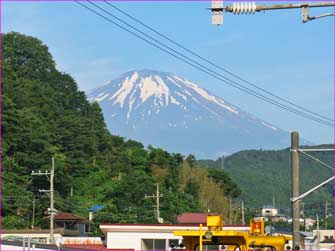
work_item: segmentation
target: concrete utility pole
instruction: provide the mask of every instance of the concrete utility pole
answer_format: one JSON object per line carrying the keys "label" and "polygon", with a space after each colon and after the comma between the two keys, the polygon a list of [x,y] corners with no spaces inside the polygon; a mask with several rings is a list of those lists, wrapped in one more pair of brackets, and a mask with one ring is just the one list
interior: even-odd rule
{"label": "concrete utility pole", "polygon": [[33,170],[31,174],[32,175],[39,176],[43,175],[50,176],[50,190],[44,190],[40,189],[39,192],[49,192],[50,194],[50,208],[48,208],[48,212],[50,215],[50,243],[52,244],[56,243],[54,241],[54,216],[57,211],[54,207],[54,157],[52,157],[52,168],[50,172],[46,171],[44,173],[40,171],[37,173],[36,174]]}
{"label": "concrete utility pole", "polygon": [[154,198],[156,201],[156,219],[158,223],[163,223],[163,218],[160,217],[160,198],[163,197],[163,194],[160,194],[159,191],[159,183],[157,183],[156,186],[156,195],[154,194],[150,196],[147,196],[145,193],[145,199],[152,198]]}
{"label": "concrete utility pole", "polygon": [[328,13],[317,16],[309,16],[309,8],[324,7],[330,7],[335,6],[335,2],[318,2],[312,3],[288,4],[264,5],[258,5],[254,2],[236,2],[229,6],[223,7],[223,0],[212,0],[212,6],[211,10],[212,14],[212,24],[219,25],[223,24],[223,12],[229,12],[235,14],[255,14],[256,12],[274,10],[290,9],[294,9],[301,8],[302,10],[302,22],[305,23],[309,21],[328,16],[334,16],[334,13]]}
{"label": "concrete utility pole", "polygon": [[[292,172],[291,176],[292,180],[292,198],[298,197],[300,193],[299,184],[299,136],[298,132],[292,132],[291,135],[291,166]],[[293,249],[295,250],[299,250],[300,248],[300,224],[299,220],[300,216],[300,202],[301,201],[297,200],[296,201],[292,201],[292,214],[293,236]]]}
{"label": "concrete utility pole", "polygon": [[229,224],[232,224],[232,199],[230,196],[229,201]]}
{"label": "concrete utility pole", "polygon": [[327,225],[328,213],[328,204],[326,199],[325,208],[325,227],[326,231],[328,227]]}
{"label": "concrete utility pole", "polygon": [[244,212],[244,203],[242,200],[242,206],[241,204],[242,212],[242,225],[245,225],[245,221]]}
{"label": "concrete utility pole", "polygon": [[50,175],[50,234],[51,242],[54,243],[54,216],[55,212],[54,205],[54,157],[52,157],[52,169]]}
{"label": "concrete utility pole", "polygon": [[32,224],[31,228],[34,229],[34,225],[35,213],[35,194],[33,197],[33,207],[32,220]]}

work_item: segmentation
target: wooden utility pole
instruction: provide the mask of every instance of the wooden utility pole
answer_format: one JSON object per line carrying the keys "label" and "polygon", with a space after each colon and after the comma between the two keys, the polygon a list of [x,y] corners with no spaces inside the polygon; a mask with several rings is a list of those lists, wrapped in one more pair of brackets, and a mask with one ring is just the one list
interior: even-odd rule
{"label": "wooden utility pole", "polygon": [[[291,135],[291,166],[292,172],[291,176],[292,182],[292,198],[296,198],[300,195],[299,180],[299,136],[298,132],[292,132]],[[293,249],[295,250],[299,250],[300,248],[300,221],[299,223],[300,215],[300,202],[301,201],[297,200],[296,201],[292,201],[292,215],[293,237]]]}

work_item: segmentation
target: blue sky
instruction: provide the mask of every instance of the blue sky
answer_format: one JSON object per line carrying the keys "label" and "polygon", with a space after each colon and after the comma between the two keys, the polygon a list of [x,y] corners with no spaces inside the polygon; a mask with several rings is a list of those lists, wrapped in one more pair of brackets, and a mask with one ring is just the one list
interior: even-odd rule
{"label": "blue sky", "polygon": [[[259,13],[252,15],[239,15],[225,14],[224,26],[212,26],[209,11],[205,9],[211,6],[209,2],[130,2],[114,1],[115,5],[185,46],[263,88],[316,112],[334,118],[334,17],[329,17],[303,24],[301,20],[301,10],[288,10]],[[57,64],[58,69],[71,75],[75,78],[81,90],[87,91],[103,84],[127,71],[135,69],[151,69],[172,72],[196,83],[242,109],[287,131],[298,130],[302,137],[316,143],[329,143],[334,141],[334,134],[332,128],[296,116],[241,92],[179,61],[138,39],[90,12],[77,4],[70,2],[2,2],[2,32],[16,31],[39,38],[48,46]],[[332,12],[333,8],[311,9],[311,15]],[[121,17],[125,18],[102,2],[95,2]]]}

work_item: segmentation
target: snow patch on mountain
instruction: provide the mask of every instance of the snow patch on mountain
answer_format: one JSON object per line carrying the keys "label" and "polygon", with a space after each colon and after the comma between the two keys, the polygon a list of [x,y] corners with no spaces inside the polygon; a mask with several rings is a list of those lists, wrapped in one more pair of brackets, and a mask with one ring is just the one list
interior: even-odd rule
{"label": "snow patch on mountain", "polygon": [[125,100],[128,95],[132,90],[135,84],[135,82],[138,78],[139,76],[137,72],[133,72],[135,73],[129,78],[128,76],[122,84],[120,89],[110,98],[111,100],[115,99],[114,104],[119,103],[120,103],[120,106],[123,107]]}

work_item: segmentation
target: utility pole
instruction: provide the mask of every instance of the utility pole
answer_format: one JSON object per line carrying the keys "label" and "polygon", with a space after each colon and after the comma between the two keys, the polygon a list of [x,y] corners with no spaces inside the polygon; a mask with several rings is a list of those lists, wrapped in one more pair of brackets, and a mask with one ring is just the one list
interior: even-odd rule
{"label": "utility pole", "polygon": [[230,196],[229,201],[229,221],[231,225],[232,223],[232,199]]}
{"label": "utility pole", "polygon": [[298,4],[287,4],[265,5],[258,5],[254,2],[234,2],[232,5],[224,7],[223,5],[223,1],[217,0],[212,0],[212,8],[210,8],[212,15],[212,23],[216,25],[223,25],[223,12],[229,12],[235,14],[254,14],[257,12],[274,10],[293,9],[302,9],[302,22],[304,23],[320,18],[330,16],[334,16],[334,13],[327,13],[317,16],[309,16],[309,8],[326,7],[331,7],[335,6],[335,2],[320,2],[310,3],[306,2]]}
{"label": "utility pole", "polygon": [[159,183],[157,183],[156,186],[156,195],[154,194],[150,196],[147,196],[145,193],[145,199],[151,198],[155,199],[156,203],[156,219],[158,223],[163,223],[163,218],[160,217],[160,198],[163,197],[163,194],[160,194],[159,191]]}
{"label": "utility pole", "polygon": [[304,221],[304,231],[306,231],[306,219],[304,211],[304,202],[301,203],[302,209],[302,214],[301,214]]}
{"label": "utility pole", "polygon": [[328,204],[326,199],[325,208],[325,228],[327,231],[327,224],[328,212],[327,208],[328,210]]}
{"label": "utility pole", "polygon": [[[299,184],[299,136],[298,132],[292,132],[291,135],[291,166],[292,172],[291,176],[292,180],[292,198],[294,198],[298,197],[300,193]],[[292,214],[293,236],[293,250],[299,250],[300,248],[300,224],[299,220],[300,216],[300,202],[301,201],[297,200],[296,201],[292,201]]]}
{"label": "utility pole", "polygon": [[54,157],[52,157],[52,169],[50,175],[50,212],[50,234],[51,242],[54,243],[54,216],[55,212],[54,205]]}
{"label": "utility pole", "polygon": [[33,197],[33,208],[32,219],[32,223],[31,228],[34,229],[34,225],[35,213],[35,194]]}
{"label": "utility pole", "polygon": [[319,217],[318,212],[316,217],[317,225],[317,245],[316,250],[319,250],[320,234],[319,229]]}
{"label": "utility pole", "polygon": [[244,203],[242,200],[242,206],[241,204],[242,212],[242,225],[245,225],[244,210]]}
{"label": "utility pole", "polygon": [[50,208],[48,208],[48,212],[50,215],[50,243],[53,244],[54,244],[54,216],[56,212],[56,210],[54,207],[54,157],[52,157],[52,168],[50,172],[46,171],[44,172],[38,171],[40,172],[36,173],[33,171],[32,171],[31,175],[39,176],[46,175],[47,177],[50,176],[50,179],[48,178],[50,181],[50,190],[44,190],[40,189],[39,192],[49,192],[50,194]]}
{"label": "utility pole", "polygon": [[222,161],[221,165],[222,163],[221,168],[223,171],[224,167],[224,156],[221,157],[221,163]]}
{"label": "utility pole", "polygon": [[272,203],[274,204],[272,205],[275,209],[275,198],[273,193]]}

